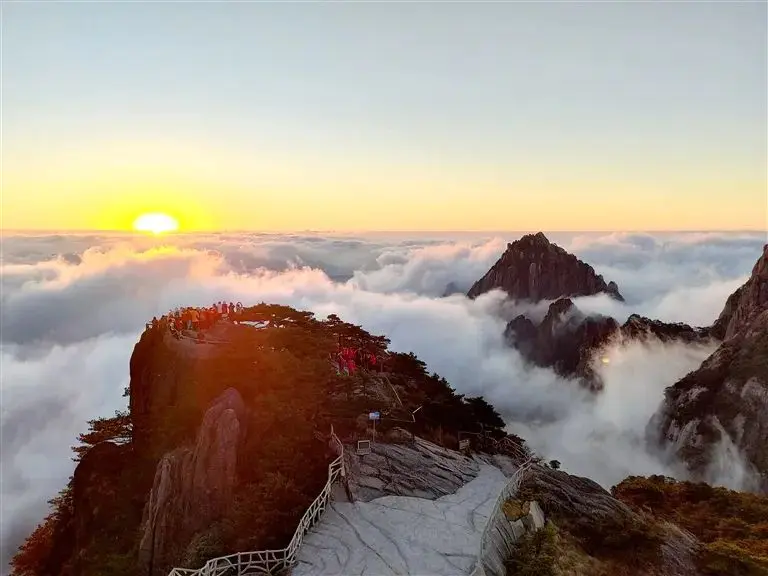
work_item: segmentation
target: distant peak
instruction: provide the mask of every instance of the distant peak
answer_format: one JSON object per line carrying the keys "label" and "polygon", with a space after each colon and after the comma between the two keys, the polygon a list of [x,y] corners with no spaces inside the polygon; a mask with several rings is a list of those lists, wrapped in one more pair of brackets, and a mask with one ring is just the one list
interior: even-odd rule
{"label": "distant peak", "polygon": [[539,232],[535,234],[528,234],[523,236],[515,242],[508,244],[508,248],[523,245],[523,246],[530,245],[535,245],[544,246],[551,245],[551,243],[547,237],[545,236],[543,232]]}
{"label": "distant peak", "polygon": [[548,315],[553,314],[561,314],[569,311],[573,309],[578,310],[578,309],[570,298],[560,298],[549,305]]}

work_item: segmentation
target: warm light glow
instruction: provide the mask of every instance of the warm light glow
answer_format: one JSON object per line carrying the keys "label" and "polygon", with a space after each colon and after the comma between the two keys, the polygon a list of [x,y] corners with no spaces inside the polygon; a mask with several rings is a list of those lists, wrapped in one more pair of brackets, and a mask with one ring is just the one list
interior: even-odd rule
{"label": "warm light glow", "polygon": [[602,363],[604,364],[608,364],[610,363],[610,359],[607,357],[603,357],[602,359]]}
{"label": "warm light glow", "polygon": [[140,216],[133,222],[133,227],[136,231],[149,232],[156,234],[175,231],[179,226],[176,219],[166,214],[160,213],[148,213]]}

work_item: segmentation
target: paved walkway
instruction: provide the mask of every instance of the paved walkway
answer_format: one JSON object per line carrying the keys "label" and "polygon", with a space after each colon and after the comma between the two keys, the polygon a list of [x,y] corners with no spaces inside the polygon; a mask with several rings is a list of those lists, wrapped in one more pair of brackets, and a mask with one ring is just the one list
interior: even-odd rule
{"label": "paved walkway", "polygon": [[455,493],[433,500],[399,496],[386,496],[366,502],[334,502],[324,515],[321,521],[306,537],[299,553],[298,562],[292,570],[293,576],[346,575],[390,576],[397,575],[430,576],[456,576],[462,574],[470,574],[476,563],[481,535],[501,491],[509,480],[498,468],[482,464],[477,477],[460,488]]}

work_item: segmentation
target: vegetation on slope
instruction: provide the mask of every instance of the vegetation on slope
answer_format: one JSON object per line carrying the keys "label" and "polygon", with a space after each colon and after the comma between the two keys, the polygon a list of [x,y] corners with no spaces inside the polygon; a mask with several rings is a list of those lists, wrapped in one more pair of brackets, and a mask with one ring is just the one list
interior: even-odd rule
{"label": "vegetation on slope", "polygon": [[645,515],[636,513],[613,497],[599,485],[589,479],[573,476],[548,466],[536,465],[525,477],[518,496],[521,501],[537,500],[552,526],[549,534],[538,536],[534,546],[525,539],[516,548],[514,557],[508,567],[508,574],[516,574],[526,566],[542,570],[544,574],[605,576],[630,575],[661,575],[666,573],[659,562],[664,535],[663,529]]}
{"label": "vegetation on slope", "polygon": [[397,425],[456,449],[459,432],[484,432],[503,437],[501,417],[481,398],[463,398],[438,374],[429,374],[424,363],[412,354],[388,353],[386,384],[398,393],[399,405],[387,408],[378,397],[364,392],[383,385],[377,374],[337,375],[328,358],[340,345],[360,347],[374,353],[387,353],[388,338],[374,335],[333,315],[320,322],[312,314],[283,306],[261,304],[244,310],[243,320],[269,320],[268,328],[233,327],[228,345],[216,347],[216,354],[187,359],[178,353],[179,342],[164,334],[147,331],[135,348],[131,363],[130,411],[89,422],[89,431],[79,436],[79,445],[73,448],[78,466],[72,481],[51,504],[52,512],[19,549],[11,564],[14,576],[127,576],[135,573],[142,516],[159,458],[175,448],[192,443],[207,407],[223,391],[232,386],[240,393],[248,410],[247,435],[239,448],[234,512],[179,545],[179,563],[197,567],[210,557],[246,550],[285,547],[301,515],[325,482],[328,461],[333,457],[325,442],[317,441],[316,432],[327,434],[332,423],[342,436],[359,431],[359,417],[370,410],[382,410],[381,431]]}
{"label": "vegetation on slope", "polygon": [[519,576],[556,576],[556,563],[558,555],[558,535],[556,526],[549,520],[542,529],[525,533],[516,544],[515,553],[506,566],[508,574]]}
{"label": "vegetation on slope", "polygon": [[645,510],[657,518],[670,521],[692,533],[705,545],[700,553],[699,564],[702,571],[709,574],[741,576],[763,575],[768,574],[768,497],[750,493],[738,492],[702,483],[680,482],[663,476],[633,477],[626,479],[612,489],[612,493],[619,499],[638,510]]}

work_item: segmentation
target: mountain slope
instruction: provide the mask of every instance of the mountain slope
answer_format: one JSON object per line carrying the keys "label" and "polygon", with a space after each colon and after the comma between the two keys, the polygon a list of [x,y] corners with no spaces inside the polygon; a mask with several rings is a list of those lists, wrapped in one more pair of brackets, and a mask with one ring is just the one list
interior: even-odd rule
{"label": "mountain slope", "polygon": [[562,248],[550,242],[542,232],[527,235],[508,245],[506,250],[488,272],[472,286],[467,294],[469,298],[475,298],[481,294],[496,289],[504,290],[512,299],[523,299],[532,301],[551,300],[563,297],[589,296],[604,293],[620,301],[624,301],[615,283],[606,283],[602,277],[596,274],[593,268]]}

